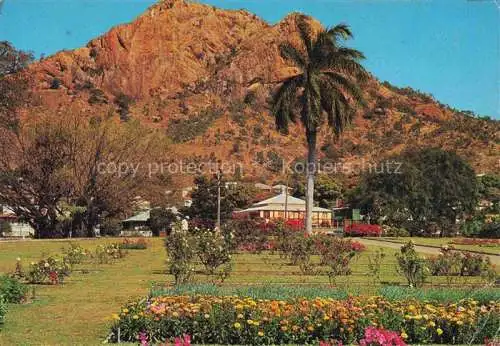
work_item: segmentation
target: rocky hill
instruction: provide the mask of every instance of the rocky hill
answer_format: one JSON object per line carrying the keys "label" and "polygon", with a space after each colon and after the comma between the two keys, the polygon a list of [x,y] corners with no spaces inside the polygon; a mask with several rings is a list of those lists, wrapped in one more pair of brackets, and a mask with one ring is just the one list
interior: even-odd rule
{"label": "rocky hill", "polygon": [[[165,0],[153,6],[131,23],[115,27],[102,36],[92,40],[84,48],[60,52],[30,66],[29,73],[33,76],[37,106],[26,111],[35,115],[40,112],[66,112],[68,107],[83,114],[112,113],[125,119],[132,117],[164,131],[174,142],[171,157],[200,161],[216,158],[242,163],[244,177],[265,181],[280,176],[280,160],[291,162],[305,156],[305,141],[302,130],[296,126],[288,137],[276,133],[268,105],[269,97],[281,80],[295,72],[279,55],[278,45],[285,40],[297,41],[296,14],[291,14],[274,26],[245,11],[228,11],[205,5],[177,0]],[[470,162],[478,172],[498,171],[500,146],[500,122],[478,119],[441,104],[429,95],[407,88],[396,88],[373,77],[362,87],[369,105],[366,109],[357,109],[353,124],[339,142],[326,130],[321,134],[321,158],[356,165],[377,161],[390,154],[414,146],[436,146],[455,150]],[[319,27],[319,22],[311,20],[314,26]],[[358,170],[349,173],[356,176]]]}

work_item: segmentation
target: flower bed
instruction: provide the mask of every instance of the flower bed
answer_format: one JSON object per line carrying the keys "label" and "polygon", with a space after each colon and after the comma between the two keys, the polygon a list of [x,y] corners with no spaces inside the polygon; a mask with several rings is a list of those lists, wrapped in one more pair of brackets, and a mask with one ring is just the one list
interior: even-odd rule
{"label": "flower bed", "polygon": [[492,339],[500,322],[500,303],[491,302],[485,306],[471,300],[463,301],[457,304],[433,304],[415,301],[403,301],[391,302],[380,297],[351,297],[345,300],[335,300],[326,298],[281,300],[255,300],[250,298],[202,296],[161,296],[131,303],[124,307],[119,314],[112,316],[116,320],[108,340],[112,342],[125,341],[136,342],[139,337],[151,343],[170,341],[180,336],[189,335],[194,344],[300,344],[315,343],[336,340],[346,343],[376,337],[373,330],[366,336],[367,326],[394,332],[408,343],[422,343],[455,344],[473,342],[481,342],[486,338]]}
{"label": "flower bed", "polygon": [[137,239],[131,239],[125,238],[121,244],[119,244],[120,249],[135,250],[143,250],[148,248],[148,243],[145,239],[141,238]]}
{"label": "flower bed", "polygon": [[372,236],[377,237],[381,235],[382,234],[382,230],[380,226],[379,225],[365,224],[353,224],[351,225],[347,225],[344,227],[344,231],[345,235],[350,236],[355,236],[359,237],[366,236]]}
{"label": "flower bed", "polygon": [[469,245],[488,246],[492,246],[492,247],[496,246],[500,246],[500,240],[498,239],[489,239],[469,238],[461,238],[459,239],[455,239],[451,241],[451,244],[458,245]]}

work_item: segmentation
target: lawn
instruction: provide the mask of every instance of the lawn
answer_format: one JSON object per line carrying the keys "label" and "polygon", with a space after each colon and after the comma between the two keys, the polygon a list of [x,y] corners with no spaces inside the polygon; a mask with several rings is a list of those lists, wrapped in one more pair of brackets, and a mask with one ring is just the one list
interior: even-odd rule
{"label": "lawn", "polygon": [[411,240],[417,245],[427,246],[440,247],[444,245],[453,245],[456,249],[472,251],[483,253],[487,254],[500,255],[500,244],[477,245],[473,245],[453,244],[454,241],[459,240],[464,238],[431,238],[409,237],[385,237],[381,238],[375,238],[381,240],[386,240],[401,243],[407,242]]}
{"label": "lawn", "polygon": [[[111,315],[119,310],[127,301],[147,295],[152,286],[163,286],[172,284],[172,277],[166,274],[165,253],[162,239],[150,239],[151,246],[146,250],[129,250],[127,256],[111,264],[97,265],[92,263],[79,265],[62,286],[42,285],[33,286],[35,297],[31,303],[20,305],[11,305],[7,315],[7,320],[0,334],[0,345],[96,345],[102,343],[109,331]],[[271,284],[287,288],[312,286],[317,288],[330,289],[327,276],[302,275],[298,267],[290,265],[277,254],[265,253],[259,255],[244,253],[234,255],[234,265],[232,274],[221,287],[230,289],[246,289],[250,286],[258,284]],[[63,247],[68,247],[68,241],[26,241],[22,242],[0,243],[0,273],[13,271],[17,256],[21,258],[23,264],[26,268],[31,261],[39,260],[43,256],[59,253]],[[368,256],[374,252],[375,248],[368,248],[356,261],[353,267],[353,274],[338,280],[338,286],[354,293],[374,293],[378,288],[371,286],[371,278],[368,272]],[[387,255],[383,267],[382,281],[391,284],[404,284],[404,280],[396,271],[394,254],[397,250],[388,248],[384,250]],[[85,248],[94,249],[99,244],[116,242],[116,239],[75,240]],[[432,277],[430,283],[434,284],[445,284],[444,278]],[[195,279],[200,282],[207,282],[207,278],[200,274]],[[468,278],[465,283],[476,283],[478,279]],[[465,282],[460,280],[457,285],[463,286]]]}

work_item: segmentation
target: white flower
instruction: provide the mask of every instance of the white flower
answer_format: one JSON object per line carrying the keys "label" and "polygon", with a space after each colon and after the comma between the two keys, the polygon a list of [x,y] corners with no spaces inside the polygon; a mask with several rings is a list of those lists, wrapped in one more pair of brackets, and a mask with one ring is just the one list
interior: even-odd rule
{"label": "white flower", "polygon": [[46,267],[46,268],[50,266],[51,265],[47,262],[45,262],[44,267]]}
{"label": "white flower", "polygon": [[18,257],[16,259],[18,262],[22,260],[20,259],[22,258]]}

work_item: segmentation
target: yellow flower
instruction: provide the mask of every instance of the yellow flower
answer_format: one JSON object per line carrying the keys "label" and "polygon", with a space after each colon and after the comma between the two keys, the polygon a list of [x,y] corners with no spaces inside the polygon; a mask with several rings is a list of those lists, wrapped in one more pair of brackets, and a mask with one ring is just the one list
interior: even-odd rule
{"label": "yellow flower", "polygon": [[443,334],[443,330],[441,328],[437,328],[436,331],[438,335],[439,336]]}
{"label": "yellow flower", "polygon": [[253,323],[253,322],[250,318],[248,321],[247,319],[247,324],[252,325]]}
{"label": "yellow flower", "polygon": [[330,318],[328,315],[325,315],[323,319],[325,320],[323,321],[327,321],[331,319]]}
{"label": "yellow flower", "polygon": [[136,320],[140,317],[137,315],[133,315],[133,317],[131,317],[135,320]]}
{"label": "yellow flower", "polygon": [[234,328],[239,329],[241,328],[241,324],[237,322],[235,323],[234,324]]}
{"label": "yellow flower", "polygon": [[238,319],[242,319],[244,317],[243,314],[239,313],[241,314],[238,314],[237,317]]}
{"label": "yellow flower", "polygon": [[458,325],[463,325],[463,321],[459,320],[455,323]]}
{"label": "yellow flower", "polygon": [[430,321],[429,324],[430,327],[435,327],[435,325],[436,325],[434,321]]}
{"label": "yellow flower", "polygon": [[407,339],[408,337],[408,336],[404,331],[403,333],[402,331],[401,336],[403,339]]}
{"label": "yellow flower", "polygon": [[205,314],[204,317],[205,319],[209,319],[210,317],[210,315],[209,314]]}
{"label": "yellow flower", "polygon": [[126,314],[130,311],[126,308],[121,311],[125,314]]}
{"label": "yellow flower", "polygon": [[264,332],[263,331],[259,331],[258,333],[258,337],[259,335],[260,337],[264,336]]}
{"label": "yellow flower", "polygon": [[175,311],[171,314],[175,317],[178,317],[179,315],[179,313]]}
{"label": "yellow flower", "polygon": [[307,328],[307,330],[311,332],[314,331],[314,327],[311,325],[310,324]]}
{"label": "yellow flower", "polygon": [[120,319],[119,315],[115,313],[116,314],[112,314],[112,319],[116,320],[120,320]]}

